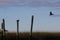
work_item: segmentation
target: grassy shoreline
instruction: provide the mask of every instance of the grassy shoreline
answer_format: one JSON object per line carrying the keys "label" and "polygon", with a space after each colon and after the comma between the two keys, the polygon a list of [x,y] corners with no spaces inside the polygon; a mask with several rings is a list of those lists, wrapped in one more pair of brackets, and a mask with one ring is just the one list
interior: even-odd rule
{"label": "grassy shoreline", "polygon": [[[32,32],[32,36],[60,36],[60,32]],[[19,35],[22,36],[30,36],[30,32],[19,32]],[[5,32],[6,36],[11,36],[9,35],[16,36],[16,32],[6,32],[6,34]]]}
{"label": "grassy shoreline", "polygon": [[[50,39],[60,39],[60,32],[33,32],[32,35],[32,39],[34,40],[38,40],[43,39],[41,40]],[[1,33],[0,35],[0,39],[2,39],[6,38],[4,39],[13,40],[17,40],[17,37],[16,32],[6,32],[4,37],[3,35],[3,38],[2,37]],[[20,32],[19,35],[19,39],[22,40],[26,40],[24,39],[29,40],[30,40],[30,32]]]}

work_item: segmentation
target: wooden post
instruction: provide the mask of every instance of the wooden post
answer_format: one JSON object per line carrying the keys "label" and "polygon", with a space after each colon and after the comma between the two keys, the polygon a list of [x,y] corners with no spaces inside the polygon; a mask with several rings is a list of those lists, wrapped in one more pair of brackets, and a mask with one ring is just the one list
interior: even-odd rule
{"label": "wooden post", "polygon": [[5,20],[3,18],[2,27],[1,27],[5,32]]}
{"label": "wooden post", "polygon": [[19,20],[17,20],[17,40],[19,40]]}
{"label": "wooden post", "polygon": [[5,40],[5,20],[3,18],[3,21],[1,25],[2,29],[2,37],[3,39],[1,40]]}
{"label": "wooden post", "polygon": [[30,40],[32,40],[32,34],[33,24],[34,16],[32,15],[31,21],[31,25],[30,36]]}

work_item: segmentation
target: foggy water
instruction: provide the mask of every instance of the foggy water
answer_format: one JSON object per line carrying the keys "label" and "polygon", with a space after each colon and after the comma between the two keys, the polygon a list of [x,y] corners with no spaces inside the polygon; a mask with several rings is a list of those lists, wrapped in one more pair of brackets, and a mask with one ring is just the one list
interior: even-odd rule
{"label": "foggy water", "polygon": [[60,17],[60,15],[52,15],[52,17]]}

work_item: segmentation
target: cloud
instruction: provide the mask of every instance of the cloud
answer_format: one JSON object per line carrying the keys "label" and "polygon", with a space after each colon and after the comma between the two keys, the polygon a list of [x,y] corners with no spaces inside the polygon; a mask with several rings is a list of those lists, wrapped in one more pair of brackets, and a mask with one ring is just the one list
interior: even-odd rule
{"label": "cloud", "polygon": [[0,7],[11,6],[23,6],[36,7],[44,6],[55,7],[60,7],[60,1],[59,0],[56,2],[52,2],[52,0],[51,1],[47,0],[0,0]]}

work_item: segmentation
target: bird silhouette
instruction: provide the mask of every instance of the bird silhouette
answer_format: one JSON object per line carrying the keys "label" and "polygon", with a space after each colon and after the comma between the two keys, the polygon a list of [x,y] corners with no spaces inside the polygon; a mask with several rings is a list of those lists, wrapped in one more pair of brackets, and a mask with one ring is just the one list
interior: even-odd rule
{"label": "bird silhouette", "polygon": [[55,14],[52,14],[51,10],[49,16],[50,14],[50,16]]}

